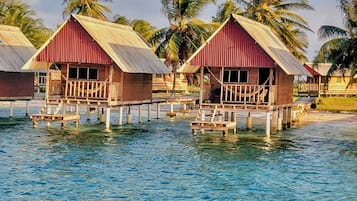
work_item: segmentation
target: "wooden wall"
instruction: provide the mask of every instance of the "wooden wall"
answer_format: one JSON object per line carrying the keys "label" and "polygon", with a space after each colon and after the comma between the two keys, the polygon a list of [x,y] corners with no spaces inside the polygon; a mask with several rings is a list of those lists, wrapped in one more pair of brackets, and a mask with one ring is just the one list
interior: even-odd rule
{"label": "wooden wall", "polygon": [[33,97],[34,93],[34,73],[24,73],[0,72],[0,99],[13,98],[29,97]]}
{"label": "wooden wall", "polygon": [[123,87],[123,101],[135,101],[150,100],[152,97],[152,75],[150,74],[132,74],[126,73],[124,74]]}
{"label": "wooden wall", "polygon": [[277,73],[277,97],[277,105],[287,104],[291,104],[293,101],[293,92],[294,76],[292,75],[287,75],[284,71],[279,68],[276,69]]}

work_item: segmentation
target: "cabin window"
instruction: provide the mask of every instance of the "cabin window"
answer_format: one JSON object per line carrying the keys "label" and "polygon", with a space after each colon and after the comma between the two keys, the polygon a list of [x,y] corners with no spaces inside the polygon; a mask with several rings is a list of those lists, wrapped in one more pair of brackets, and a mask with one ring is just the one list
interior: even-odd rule
{"label": "cabin window", "polygon": [[97,68],[93,68],[77,67],[70,67],[69,70],[69,78],[72,79],[89,80],[98,80],[98,70]]}
{"label": "cabin window", "polygon": [[234,70],[225,70],[224,72],[223,81],[229,83],[247,83],[248,81],[248,71]]}
{"label": "cabin window", "polygon": [[155,74],[156,79],[157,78],[161,78],[162,76],[162,74]]}

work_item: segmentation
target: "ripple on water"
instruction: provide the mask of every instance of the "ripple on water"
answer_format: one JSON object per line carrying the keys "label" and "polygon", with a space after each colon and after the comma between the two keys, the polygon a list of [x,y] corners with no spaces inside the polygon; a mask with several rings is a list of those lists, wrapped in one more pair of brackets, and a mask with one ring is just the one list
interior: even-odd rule
{"label": "ripple on water", "polygon": [[[0,118],[0,183],[0,196],[6,200],[353,200],[357,199],[356,191],[357,187],[356,152],[357,138],[356,125],[351,124],[345,125],[335,122],[313,124],[274,135],[269,139],[264,138],[264,132],[261,128],[253,131],[239,130],[238,136],[232,135],[223,138],[219,132],[209,132],[205,135],[192,136],[188,124],[189,119],[179,119],[175,121],[156,120],[143,124],[127,126],[114,126],[111,133],[103,132],[103,125],[83,124],[79,129],[73,128],[62,129],[56,128],[31,129],[32,123],[26,119],[5,120]],[[10,120],[9,126],[3,126]]]}

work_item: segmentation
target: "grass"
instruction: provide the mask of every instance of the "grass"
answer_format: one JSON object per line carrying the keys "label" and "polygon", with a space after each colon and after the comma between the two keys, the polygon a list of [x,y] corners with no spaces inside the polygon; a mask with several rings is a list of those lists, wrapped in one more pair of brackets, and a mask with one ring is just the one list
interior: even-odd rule
{"label": "grass", "polygon": [[353,112],[357,112],[357,97],[346,97],[348,98],[340,97],[319,97],[321,98],[316,98],[317,110],[328,111],[339,112],[344,111]]}

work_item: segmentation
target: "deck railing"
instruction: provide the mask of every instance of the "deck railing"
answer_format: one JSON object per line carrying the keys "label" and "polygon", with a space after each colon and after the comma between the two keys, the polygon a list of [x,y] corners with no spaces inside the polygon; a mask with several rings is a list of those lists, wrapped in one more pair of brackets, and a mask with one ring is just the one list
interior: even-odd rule
{"label": "deck railing", "polygon": [[267,104],[269,101],[269,85],[246,85],[228,84],[224,84],[223,87],[222,101],[225,103],[242,104]]}
{"label": "deck railing", "polygon": [[65,96],[66,98],[87,99],[107,99],[108,97],[108,89],[109,83],[105,81],[96,81],[68,80],[66,81],[65,92]]}

